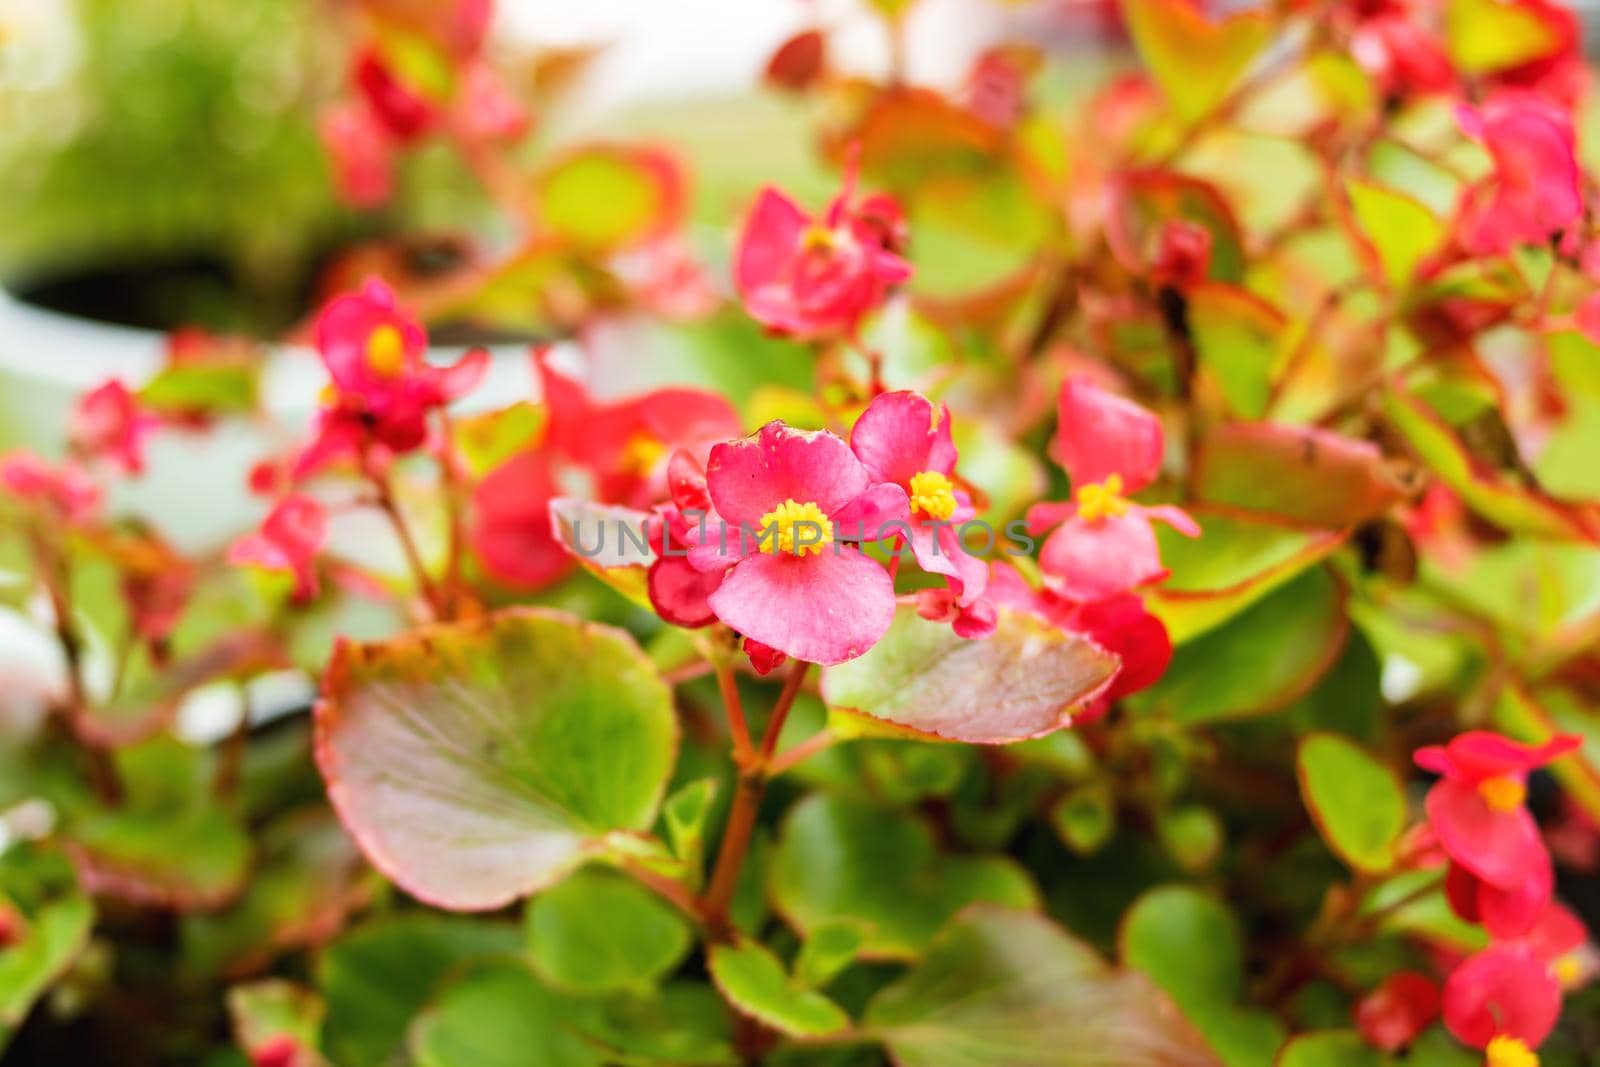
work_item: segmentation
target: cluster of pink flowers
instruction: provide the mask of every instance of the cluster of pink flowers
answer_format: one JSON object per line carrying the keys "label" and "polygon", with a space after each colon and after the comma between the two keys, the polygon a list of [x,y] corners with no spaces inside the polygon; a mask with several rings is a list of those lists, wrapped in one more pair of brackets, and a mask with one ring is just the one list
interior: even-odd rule
{"label": "cluster of pink flowers", "polygon": [[1449,905],[1459,918],[1482,927],[1491,940],[1488,946],[1452,964],[1440,990],[1427,976],[1407,971],[1392,976],[1361,1003],[1356,1019],[1364,1035],[1379,1047],[1392,1050],[1405,1045],[1438,1016],[1462,1043],[1485,1050],[1490,1067],[1531,1067],[1538,1062],[1534,1051],[1548,1036],[1560,1014],[1563,991],[1588,979],[1592,967],[1586,953],[1587,933],[1581,921],[1553,897],[1553,862],[1526,802],[1526,775],[1578,747],[1578,737],[1564,734],[1537,746],[1523,745],[1490,732],[1473,731],[1415,753],[1418,766],[1441,776],[1426,795],[1427,833],[1448,866],[1444,886]]}

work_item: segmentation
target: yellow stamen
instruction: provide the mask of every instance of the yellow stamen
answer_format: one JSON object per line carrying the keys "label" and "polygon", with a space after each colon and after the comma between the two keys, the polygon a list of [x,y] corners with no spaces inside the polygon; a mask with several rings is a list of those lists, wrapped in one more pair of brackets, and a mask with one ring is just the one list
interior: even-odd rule
{"label": "yellow stamen", "polygon": [[641,476],[647,475],[654,470],[661,459],[668,451],[667,447],[658,440],[647,434],[641,433],[632,437],[625,445],[619,462],[625,472]]}
{"label": "yellow stamen", "polygon": [[1123,480],[1119,474],[1111,474],[1103,482],[1085,484],[1076,491],[1077,516],[1087,523],[1094,523],[1108,517],[1121,517],[1129,511],[1130,503],[1122,496]]}
{"label": "yellow stamen", "polygon": [[825,547],[834,541],[833,524],[814,502],[800,503],[787,498],[782,504],[762,517],[759,533],[759,547],[762,552],[773,554],[781,552],[800,556],[822,552]]}
{"label": "yellow stamen", "polygon": [[1509,774],[1488,779],[1478,784],[1478,791],[1490,808],[1497,812],[1506,813],[1520,808],[1526,799],[1526,787],[1520,778]]}
{"label": "yellow stamen", "polygon": [[833,230],[821,224],[813,224],[805,232],[802,238],[802,249],[807,251],[832,249],[836,242],[836,238]]}
{"label": "yellow stamen", "polygon": [[1539,1067],[1539,1057],[1522,1040],[1506,1035],[1501,1035],[1492,1039],[1485,1051],[1487,1056],[1486,1067]]}
{"label": "yellow stamen", "polygon": [[910,480],[910,504],[913,511],[919,517],[937,520],[948,520],[956,510],[957,505],[953,484],[947,476],[937,471],[928,470],[917,473]]}
{"label": "yellow stamen", "polygon": [[404,340],[399,330],[391,324],[383,324],[374,329],[368,337],[366,355],[368,365],[381,376],[393,378],[404,369],[405,361]]}
{"label": "yellow stamen", "polygon": [[1565,989],[1571,989],[1577,987],[1582,981],[1585,969],[1583,960],[1578,952],[1571,952],[1557,959],[1552,966],[1552,970],[1560,985]]}

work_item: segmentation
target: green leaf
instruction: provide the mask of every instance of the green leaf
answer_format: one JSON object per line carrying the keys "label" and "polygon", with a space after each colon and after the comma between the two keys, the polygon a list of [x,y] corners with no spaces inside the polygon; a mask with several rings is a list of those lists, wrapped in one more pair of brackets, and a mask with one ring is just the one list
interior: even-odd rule
{"label": "green leaf", "polygon": [[651,891],[619,873],[598,868],[584,868],[529,902],[524,918],[531,963],[542,978],[556,988],[577,993],[610,992],[647,985],[674,969],[687,953],[693,940],[687,923],[678,911]]}
{"label": "green leaf", "polygon": [[766,948],[757,942],[745,940],[736,945],[713,945],[709,955],[709,969],[719,990],[742,1012],[769,1026],[792,1036],[813,1037],[839,1032],[850,1025],[849,1016],[823,994],[805,988],[786,974],[780,961]]}
{"label": "green leaf", "polygon": [[864,932],[857,923],[850,921],[825,922],[816,927],[805,940],[795,963],[795,979],[805,988],[817,988],[825,985],[854,961],[864,943]]}
{"label": "green leaf", "polygon": [[0,857],[0,907],[11,911],[21,925],[20,938],[0,951],[0,1051],[27,1017],[35,1002],[68,970],[89,943],[96,911],[90,899],[80,890],[70,864],[57,852],[39,850],[28,844],[15,844]]}
{"label": "green leaf", "polygon": [[1200,374],[1220,396],[1229,411],[1245,418],[1257,419],[1264,415],[1284,344],[1286,319],[1281,311],[1240,287],[1213,282],[1194,287],[1188,294],[1188,321],[1196,350]]}
{"label": "green leaf", "polygon": [[1323,527],[1354,525],[1382,514],[1404,497],[1404,487],[1376,445],[1312,427],[1262,422],[1234,422],[1210,430],[1203,440],[1195,471],[1197,495],[1205,501],[1253,510],[1289,521]]}
{"label": "green leaf", "polygon": [[638,243],[675,225],[684,210],[682,179],[672,158],[654,150],[616,146],[598,146],[579,149],[550,165],[536,181],[534,207],[544,227],[585,250],[607,251]]}
{"label": "green leaf", "polygon": [[1168,886],[1151,890],[1139,898],[1124,918],[1119,937],[1120,953],[1124,964],[1144,972],[1169,995],[1229,1067],[1252,1067],[1269,1062],[1284,1037],[1283,1027],[1268,1014],[1238,1005],[1244,989],[1243,956],[1237,920],[1224,904],[1201,891],[1187,886]]}
{"label": "green leaf", "polygon": [[1174,642],[1180,645],[1223,623],[1306,570],[1338,547],[1343,537],[1330,531],[1299,529],[1218,512],[1194,509],[1190,512],[1203,529],[1200,538],[1187,538],[1161,525],[1156,528],[1162,559],[1171,572],[1166,582],[1147,595],[1147,607],[1165,623]]}
{"label": "green leaf", "polygon": [[411,1024],[408,1043],[417,1067],[529,1067],[604,1067],[605,1059],[573,1029],[570,1010],[562,1000],[544,988],[524,964],[512,961],[483,964],[451,985]]}
{"label": "green leaf", "polygon": [[860,953],[869,958],[909,959],[916,956],[951,915],[970,902],[985,901],[1015,907],[1036,907],[1037,895],[1026,874],[1010,860],[999,856],[939,856],[928,828],[910,814],[855,798],[815,794],[795,805],[785,820],[770,871],[769,888],[778,911],[806,937],[838,921],[859,922],[865,934]]}
{"label": "green leaf", "polygon": [[611,997],[584,1005],[589,1010],[574,1021],[591,1043],[608,1052],[607,1064],[658,1064],[662,1067],[693,1064],[697,1067],[732,1067],[741,1062],[731,1047],[732,1015],[724,999],[711,984],[697,981],[675,981],[646,995]]}
{"label": "green leaf", "polygon": [[1215,185],[1191,175],[1159,169],[1140,169],[1118,175],[1109,186],[1106,237],[1112,251],[1128,270],[1147,274],[1157,263],[1164,229],[1170,220],[1184,220],[1202,225],[1211,236],[1211,255],[1207,275],[1210,280],[1235,284],[1242,281],[1246,264],[1243,235],[1232,207]]}
{"label": "green leaf", "polygon": [[1454,65],[1466,75],[1478,75],[1513,68],[1549,55],[1562,45],[1561,32],[1551,17],[1543,17],[1535,7],[1501,0],[1448,0],[1445,11],[1445,38],[1448,52]]}
{"label": "green leaf", "polygon": [[326,1062],[314,1050],[319,1047],[321,1027],[325,1010],[322,1000],[314,992],[287,980],[273,978],[233,986],[227,990],[226,1003],[236,1043],[246,1056],[287,1036],[298,1047],[295,1065],[325,1067]]}
{"label": "green leaf", "polygon": [[1243,10],[1213,23],[1187,0],[1123,0],[1123,11],[1136,48],[1173,109],[1186,121],[1199,119],[1219,104],[1269,41],[1273,24],[1265,11]]}
{"label": "green leaf", "polygon": [[913,271],[908,290],[924,301],[941,302],[956,301],[1001,289],[1021,278],[1036,258],[1039,246],[1049,237],[1050,213],[1016,170],[992,168],[986,173],[937,175],[919,183],[908,205],[908,223],[917,237],[909,252]]}
{"label": "green leaf", "polygon": [[1075,708],[1098,693],[1114,674],[1119,660],[1083,637],[1057,629],[1022,613],[1002,609],[995,634],[980,640],[963,640],[948,625],[921,618],[913,608],[902,606],[886,636],[862,657],[822,670],[822,694],[829,706],[881,719],[916,732],[948,740],[984,743],[1004,743],[1044,735],[1069,725]]}
{"label": "green leaf", "polygon": [[1446,233],[1445,225],[1428,207],[1409,195],[1359,178],[1348,178],[1346,187],[1357,226],[1374,254],[1390,287],[1399,290],[1412,280],[1418,267],[1439,245]]}
{"label": "green leaf", "polygon": [[447,974],[467,961],[516,952],[522,943],[517,930],[511,925],[429,914],[412,914],[384,919],[355,929],[335,941],[322,955],[317,968],[318,985],[328,1006],[323,1046],[330,1059],[341,1067],[382,1067],[395,1061],[413,1016],[426,1005]]}
{"label": "green leaf", "polygon": [[1394,865],[1393,847],[1406,824],[1406,805],[1402,787],[1392,772],[1351,741],[1333,733],[1315,733],[1301,740],[1297,754],[1297,768],[1302,796],[1327,844],[1345,861],[1362,872],[1381,873]]}
{"label": "green leaf", "polygon": [[545,609],[513,609],[479,620],[423,628],[386,642],[362,645],[341,641],[329,667],[316,713],[318,762],[335,809],[375,865],[413,895],[440,906],[462,909],[493,909],[548,885],[605,848],[609,834],[649,828],[672,769],[678,735],[668,689],[627,633]]}
{"label": "green leaf", "polygon": [[1387,1061],[1381,1052],[1369,1045],[1355,1031],[1337,1030],[1299,1035],[1292,1039],[1281,1051],[1273,1067],[1384,1067]]}
{"label": "green leaf", "polygon": [[1278,710],[1306,693],[1335,662],[1349,633],[1342,589],[1326,567],[1316,567],[1264,597],[1224,625],[1178,647],[1165,674],[1153,687],[1129,698],[1130,705],[1145,713],[1161,713],[1190,724],[1246,717]]}
{"label": "green leaf", "polygon": [[141,405],[154,412],[170,415],[242,413],[256,410],[259,389],[259,366],[245,363],[215,362],[178,363],[166,367],[141,388],[138,395]]}
{"label": "green leaf", "polygon": [[684,784],[670,796],[663,805],[663,820],[673,853],[690,871],[697,872],[703,867],[705,838],[708,821],[713,810],[718,784],[716,779],[704,778]]}
{"label": "green leaf", "polygon": [[942,931],[921,963],[871,1000],[864,1020],[869,1031],[888,1046],[898,1067],[994,1067],[1001,1064],[1034,1067],[1214,1067],[1218,1062],[1143,976],[1108,966],[1093,951],[1041,916],[980,905],[963,912]]}
{"label": "green leaf", "polygon": [[462,458],[473,475],[481,477],[524,450],[537,447],[542,439],[548,417],[544,406],[525,401],[518,401],[506,407],[455,420],[451,426]]}
{"label": "green leaf", "polygon": [[1116,813],[1115,800],[1109,787],[1103,782],[1085,783],[1063,796],[1051,809],[1051,822],[1064,844],[1075,852],[1084,855],[1092,854],[1109,842],[1116,830]]}

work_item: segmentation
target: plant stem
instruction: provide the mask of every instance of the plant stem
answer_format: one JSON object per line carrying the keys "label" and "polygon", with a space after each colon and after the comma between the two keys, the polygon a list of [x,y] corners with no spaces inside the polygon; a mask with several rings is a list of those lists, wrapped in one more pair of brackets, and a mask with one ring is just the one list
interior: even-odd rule
{"label": "plant stem", "polygon": [[775,754],[778,741],[789,712],[802,686],[810,664],[796,659],[792,665],[781,692],[774,706],[764,733],[758,764],[764,774],[770,774],[771,764]]}
{"label": "plant stem", "polygon": [[714,670],[727,717],[733,746],[733,756],[736,767],[743,768],[750,766],[753,762],[754,751],[731,662],[725,655],[719,653],[714,663]]}
{"label": "plant stem", "polygon": [[387,475],[369,470],[369,476],[375,488],[377,506],[384,512],[396,534],[411,571],[435,620],[447,618],[449,614],[437,586],[428,572],[407,523],[397,504]]}

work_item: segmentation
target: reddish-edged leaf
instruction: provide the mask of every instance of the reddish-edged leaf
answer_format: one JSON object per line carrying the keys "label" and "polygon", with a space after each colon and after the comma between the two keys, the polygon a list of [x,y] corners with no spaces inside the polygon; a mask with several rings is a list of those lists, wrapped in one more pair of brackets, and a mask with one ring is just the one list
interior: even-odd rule
{"label": "reddish-edged leaf", "polygon": [[1242,233],[1232,208],[1215,185],[1195,177],[1167,170],[1145,169],[1124,172],[1113,179],[1108,188],[1107,241],[1114,255],[1130,270],[1141,273],[1149,271],[1156,261],[1163,229],[1169,220],[1180,219],[1202,225],[1212,236],[1208,278],[1215,281],[1237,283],[1242,279],[1245,262]]}
{"label": "reddish-edged leaf", "polygon": [[1123,0],[1123,11],[1136,47],[1179,117],[1191,121],[1205,115],[1218,105],[1270,40],[1273,20],[1266,10],[1244,9],[1214,22],[1189,0]]}
{"label": "reddish-edged leaf", "polygon": [[1378,446],[1313,427],[1286,424],[1241,422],[1219,426],[1206,435],[1196,462],[1196,486],[1201,500],[1260,511],[1296,522],[1325,527],[1351,526],[1382,514],[1405,496],[1404,478],[1397,465],[1385,459]]}
{"label": "reddish-edged leaf", "polygon": [[652,821],[673,766],[678,732],[667,688],[636,644],[622,631],[543,609],[513,609],[475,621],[430,626],[375,645],[343,642],[336,648],[316,711],[316,756],[334,806],[371,861],[410,893],[440,907],[491,909],[550,884],[606,845],[613,832],[644,830]]}

